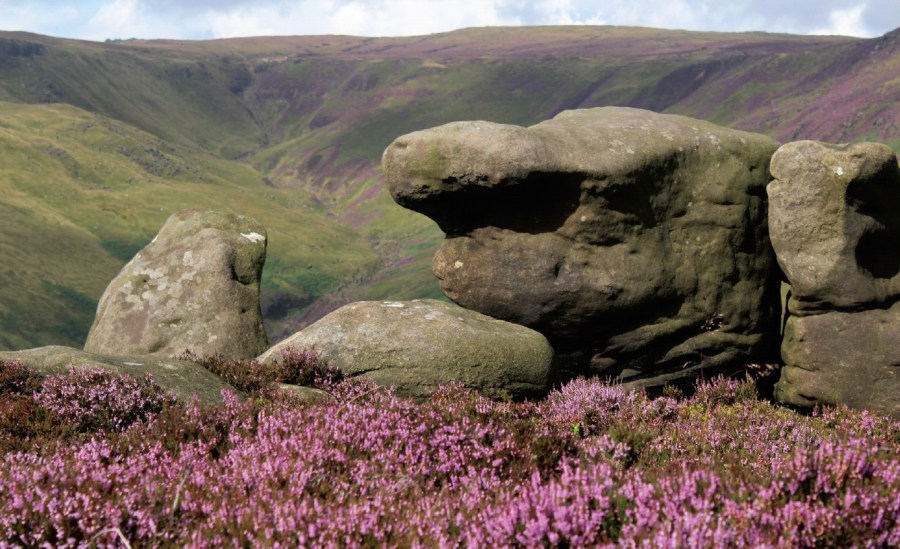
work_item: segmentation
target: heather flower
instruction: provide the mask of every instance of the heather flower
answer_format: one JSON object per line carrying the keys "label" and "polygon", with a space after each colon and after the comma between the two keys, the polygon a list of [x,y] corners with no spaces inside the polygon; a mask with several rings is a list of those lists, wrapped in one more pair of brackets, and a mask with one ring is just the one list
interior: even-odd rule
{"label": "heather flower", "polygon": [[175,405],[175,395],[164,391],[154,384],[150,374],[142,378],[118,374],[99,369],[80,369],[72,368],[68,375],[55,375],[46,377],[34,397],[37,403],[83,431],[102,430],[121,431],[139,421],[144,421],[167,405]]}
{"label": "heather flower", "polygon": [[25,395],[30,395],[40,387],[41,377],[19,361],[8,361],[0,360],[0,395],[16,394]]}
{"label": "heather flower", "polygon": [[495,402],[457,384],[441,387],[424,403],[409,402],[367,381],[345,380],[331,385],[336,401],[311,405],[289,400],[241,399],[229,392],[221,406],[169,406],[123,433],[98,433],[93,439],[34,453],[8,453],[0,459],[0,545],[122,547],[123,539],[134,546],[515,547],[564,546],[631,547],[694,547],[899,546],[900,537],[900,422],[842,408],[824,409],[807,418],[741,394],[740,385],[717,379],[688,399],[653,398],[586,380],[575,381],[541,402]]}
{"label": "heather flower", "polygon": [[282,352],[280,360],[270,363],[265,363],[252,359],[230,360],[218,355],[210,357],[201,358],[188,351],[180,356],[181,360],[197,363],[223,379],[241,391],[270,397],[278,393],[273,389],[276,383],[283,383],[306,386],[330,390],[344,378],[343,373],[319,357],[313,349],[287,349]]}

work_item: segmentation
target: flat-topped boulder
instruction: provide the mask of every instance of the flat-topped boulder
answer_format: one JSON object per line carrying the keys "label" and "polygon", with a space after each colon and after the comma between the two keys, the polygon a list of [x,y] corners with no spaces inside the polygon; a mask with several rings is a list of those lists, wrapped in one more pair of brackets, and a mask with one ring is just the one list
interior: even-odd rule
{"label": "flat-topped boulder", "polygon": [[627,108],[602,108],[567,112],[529,128],[483,122],[457,122],[399,137],[386,149],[382,162],[389,190],[399,204],[432,217],[447,235],[432,264],[445,295],[464,307],[535,329],[547,336],[557,352],[571,357],[578,372],[611,377],[628,384],[646,385],[740,369],[748,362],[774,362],[778,343],[778,271],[768,238],[765,187],[769,180],[768,163],[778,144],[768,137],[724,128],[703,121]]}
{"label": "flat-topped boulder", "polygon": [[9,361],[16,360],[43,376],[69,373],[70,367],[81,368],[97,368],[117,373],[141,377],[147,374],[151,375],[155,384],[165,390],[171,391],[181,400],[187,402],[196,396],[201,403],[222,403],[221,391],[225,389],[237,392],[231,385],[199,365],[189,362],[146,355],[142,356],[113,356],[91,353],[78,349],[60,346],[48,346],[28,350],[5,352],[0,352],[0,360]]}
{"label": "flat-topped boulder", "polygon": [[133,258],[110,283],[100,300],[96,316],[85,345],[85,351],[111,355],[143,354],[167,357],[178,356],[188,349],[198,356],[221,355],[229,359],[252,358],[264,351],[268,345],[260,309],[259,295],[261,274],[266,255],[266,232],[262,225],[250,218],[233,214],[195,210],[186,210],[172,215],[153,241]]}
{"label": "flat-topped boulder", "polygon": [[414,301],[358,302],[344,306],[271,348],[258,358],[263,362],[278,361],[285,350],[314,348],[317,356],[350,376],[366,376],[381,385],[396,387],[399,395],[422,398],[443,383],[461,382],[470,387],[492,394],[507,394],[515,398],[537,397],[549,392],[552,381],[554,352],[544,336],[530,329],[499,320],[439,300],[412,300]]}
{"label": "flat-topped boulder", "polygon": [[900,169],[895,153],[882,144],[866,143],[840,146],[808,141],[785,144],[772,158],[771,171],[774,179],[768,187],[771,241],[791,288],[781,353],[785,365],[776,388],[776,398],[781,402],[807,408],[817,404],[843,404],[900,418],[900,227]]}

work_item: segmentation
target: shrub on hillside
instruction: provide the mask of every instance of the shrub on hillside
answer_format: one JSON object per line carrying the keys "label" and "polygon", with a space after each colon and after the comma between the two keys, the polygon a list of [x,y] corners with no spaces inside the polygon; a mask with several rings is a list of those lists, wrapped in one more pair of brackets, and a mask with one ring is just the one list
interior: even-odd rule
{"label": "shrub on hillside", "polygon": [[122,431],[137,422],[144,421],[167,406],[175,406],[175,397],[154,385],[150,376],[141,379],[100,370],[70,369],[69,374],[42,376],[17,361],[0,361],[0,453],[31,450],[59,442],[69,441],[80,435],[92,435],[104,431]]}
{"label": "shrub on hillside", "polygon": [[152,376],[148,375],[142,378],[118,374],[100,369],[87,369],[71,368],[68,374],[47,376],[34,396],[39,405],[51,411],[81,432],[104,431],[121,431],[138,422],[144,421],[168,405],[173,405],[177,402],[174,395],[163,390],[153,383]]}
{"label": "shrub on hillside", "polygon": [[31,395],[40,386],[41,380],[41,376],[20,362],[15,360],[9,361],[0,360],[0,395],[16,394],[17,395]]}
{"label": "shrub on hillside", "polygon": [[197,363],[238,389],[248,393],[258,393],[269,390],[275,383],[283,383],[328,389],[344,378],[342,372],[318,357],[313,349],[287,349],[281,353],[281,360],[275,363],[265,363],[252,359],[227,359],[219,355],[201,358],[188,351],[181,355],[179,359]]}

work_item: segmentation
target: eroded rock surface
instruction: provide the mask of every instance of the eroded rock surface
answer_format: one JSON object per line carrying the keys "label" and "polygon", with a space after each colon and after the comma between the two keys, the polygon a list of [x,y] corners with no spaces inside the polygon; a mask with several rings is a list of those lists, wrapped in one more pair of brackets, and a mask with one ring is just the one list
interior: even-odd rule
{"label": "eroded rock surface", "polygon": [[20,351],[0,352],[0,360],[16,360],[43,375],[66,374],[72,366],[79,368],[98,368],[117,373],[141,377],[149,373],[153,376],[154,383],[166,390],[172,391],[180,400],[187,402],[197,395],[199,402],[217,404],[223,401],[221,391],[225,389],[239,393],[228,383],[197,364],[178,360],[161,358],[157,356],[113,356],[90,353],[77,349],[60,346],[50,346]]}
{"label": "eroded rock surface", "polygon": [[528,128],[481,122],[460,122],[402,136],[387,148],[382,161],[389,188],[397,203],[432,217],[447,235],[432,265],[445,294],[462,306],[533,328],[546,335],[558,352],[580,357],[579,372],[615,377],[624,382],[649,385],[698,374],[701,369],[710,374],[769,359],[777,350],[777,269],[768,238],[765,196],[769,161],[778,143],[764,136],[727,129],[702,121],[622,107],[563,112],[553,119]]}
{"label": "eroded rock surface", "polygon": [[800,316],[835,310],[854,310],[881,305],[897,299],[900,294],[900,177],[896,155],[888,146],[874,143],[863,143],[846,146],[832,145],[810,141],[800,141],[783,145],[771,159],[771,171],[774,179],[768,187],[770,236],[778,261],[791,284],[792,292],[791,311]]}
{"label": "eroded rock surface", "polygon": [[771,169],[774,179],[768,187],[771,240],[779,261],[792,287],[781,357],[785,364],[775,395],[782,402],[800,406],[842,403],[900,417],[900,246],[900,170],[895,154],[887,146],[871,143],[839,146],[807,141],[784,144],[772,158]]}
{"label": "eroded rock surface", "polygon": [[857,409],[866,409],[900,419],[900,302],[896,302],[890,308],[851,312],[836,311],[810,316],[788,318],[782,349],[782,357],[785,363],[775,393],[776,399],[787,404],[807,408],[819,403],[830,404],[844,404]]}
{"label": "eroded rock surface", "polygon": [[231,359],[255,357],[268,347],[259,304],[260,279],[266,253],[266,232],[262,225],[250,218],[226,213],[186,210],[171,216],[155,239],[129,262],[109,285],[100,300],[96,317],[85,345],[85,351],[114,355],[146,354],[167,357],[178,356],[188,349],[198,356],[220,354]]}
{"label": "eroded rock surface", "polygon": [[506,392],[514,398],[541,396],[550,390],[554,353],[545,337],[530,329],[488,317],[479,313],[437,300],[414,300],[399,302],[358,302],[344,306],[268,350],[258,360],[266,362],[279,360],[283,351],[289,348],[314,348],[318,356],[350,376],[366,376],[379,384],[396,386],[398,394],[422,398],[442,383],[457,381],[487,393]]}

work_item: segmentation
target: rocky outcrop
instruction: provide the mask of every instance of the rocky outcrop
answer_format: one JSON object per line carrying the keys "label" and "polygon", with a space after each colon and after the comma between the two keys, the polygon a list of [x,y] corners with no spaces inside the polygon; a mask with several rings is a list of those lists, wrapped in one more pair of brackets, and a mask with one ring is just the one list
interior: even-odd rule
{"label": "rocky outcrop", "polygon": [[188,349],[198,356],[222,355],[231,359],[255,357],[268,347],[259,304],[260,279],[266,253],[266,231],[258,222],[246,217],[224,213],[187,210],[171,216],[155,239],[129,262],[109,285],[100,300],[96,317],[85,345],[85,351],[113,355],[145,354],[168,357],[180,355]]}
{"label": "rocky outcrop", "polygon": [[195,396],[203,403],[222,403],[221,390],[226,389],[237,392],[233,387],[201,366],[190,362],[162,358],[155,356],[112,356],[90,353],[77,349],[59,346],[50,346],[20,351],[0,352],[0,360],[9,361],[16,360],[42,375],[68,374],[70,367],[83,368],[98,368],[117,373],[141,377],[151,373],[154,383],[166,390],[171,391],[181,400],[187,402]]}
{"label": "rocky outcrop", "polygon": [[783,145],[772,158],[771,169],[774,179],[768,187],[771,240],[779,262],[791,285],[782,354],[785,366],[776,389],[777,400],[799,406],[842,403],[900,417],[900,211],[900,170],[895,154],[885,145],[870,143],[842,146],[803,141]]}
{"label": "rocky outcrop", "polygon": [[462,306],[541,331],[558,351],[579,359],[578,372],[606,376],[639,386],[739,368],[748,362],[764,362],[777,352],[778,321],[777,270],[767,235],[765,192],[769,160],[778,143],[764,136],[727,129],[702,121],[622,107],[563,112],[553,119],[528,128],[481,122],[460,122],[402,136],[385,150],[383,166],[389,188],[397,203],[432,217],[447,235],[432,265],[446,295]]}
{"label": "rocky outcrop", "polygon": [[423,397],[442,383],[458,381],[487,393],[506,393],[515,398],[540,396],[550,389],[554,353],[546,339],[535,331],[436,300],[415,300],[403,302],[359,302],[346,305],[275,346],[258,358],[264,362],[280,360],[281,352],[289,348],[314,348],[318,356],[350,376],[366,376],[379,384],[395,386],[399,395]]}

